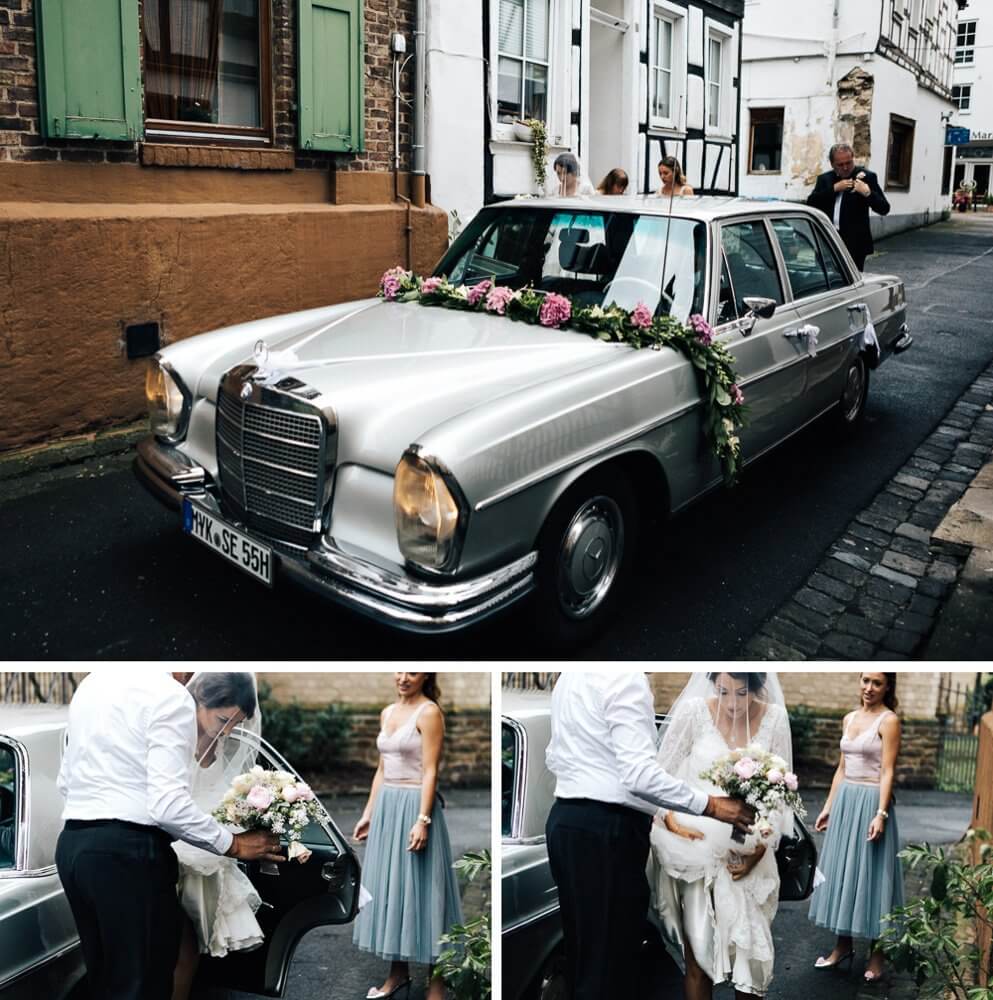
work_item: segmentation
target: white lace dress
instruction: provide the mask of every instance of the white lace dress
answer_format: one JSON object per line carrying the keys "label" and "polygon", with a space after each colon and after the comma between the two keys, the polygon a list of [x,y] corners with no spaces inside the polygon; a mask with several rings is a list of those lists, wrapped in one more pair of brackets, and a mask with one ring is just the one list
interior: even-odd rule
{"label": "white lace dress", "polygon": [[260,946],[265,938],[255,915],[261,904],[261,900],[252,883],[238,866],[234,858],[219,856],[177,840],[172,846],[179,859],[179,877],[178,892],[181,905],[193,924],[200,952],[215,957],[223,957],[230,952],[249,950]]}
{"label": "white lace dress", "polygon": [[[743,845],[730,840],[731,826],[701,816],[675,814],[679,825],[704,832],[704,840],[689,840],[653,823],[651,836],[652,846],[648,872],[655,906],[666,929],[681,946],[688,940],[698,964],[714,983],[730,981],[738,991],[758,996],[766,994],[773,975],[774,947],[771,926],[778,904],[779,878],[774,853],[783,830],[793,817],[781,817],[777,832],[765,842],[768,848],[751,873],[735,882],[726,868],[730,854],[747,855],[753,853],[760,839],[750,834]],[[730,749],[716,726],[705,699],[697,698],[688,700],[673,720],[659,763],[669,773],[712,795],[725,794],[698,776]],[[753,742],[789,760],[790,733],[787,713],[780,705],[768,704]]]}

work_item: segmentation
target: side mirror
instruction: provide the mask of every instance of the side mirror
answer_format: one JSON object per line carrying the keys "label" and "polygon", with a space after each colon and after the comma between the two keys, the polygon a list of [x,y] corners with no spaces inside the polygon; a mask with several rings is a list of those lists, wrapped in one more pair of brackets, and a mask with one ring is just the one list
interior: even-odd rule
{"label": "side mirror", "polygon": [[762,297],[744,297],[743,302],[751,314],[759,318],[766,319],[772,317],[778,304],[773,299]]}
{"label": "side mirror", "polygon": [[771,317],[774,313],[777,305],[775,300],[766,297],[748,296],[742,300],[748,311],[742,318],[742,323],[740,330],[743,336],[747,336],[751,333],[758,318],[766,319]]}

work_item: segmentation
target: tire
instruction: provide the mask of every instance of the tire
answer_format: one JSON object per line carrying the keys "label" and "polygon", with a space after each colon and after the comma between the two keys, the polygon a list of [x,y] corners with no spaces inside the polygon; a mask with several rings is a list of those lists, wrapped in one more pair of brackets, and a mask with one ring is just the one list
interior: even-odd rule
{"label": "tire", "polygon": [[832,414],[834,424],[842,436],[852,436],[857,432],[863,423],[868,397],[870,374],[864,355],[859,353],[850,361],[846,374],[845,385],[837,406]]}
{"label": "tire", "polygon": [[639,530],[638,506],[630,482],[619,473],[612,475],[605,471],[595,471],[576,482],[558,501],[546,521],[538,540],[537,586],[532,605],[536,633],[553,647],[570,646],[590,639],[603,628],[615,609],[634,562]]}

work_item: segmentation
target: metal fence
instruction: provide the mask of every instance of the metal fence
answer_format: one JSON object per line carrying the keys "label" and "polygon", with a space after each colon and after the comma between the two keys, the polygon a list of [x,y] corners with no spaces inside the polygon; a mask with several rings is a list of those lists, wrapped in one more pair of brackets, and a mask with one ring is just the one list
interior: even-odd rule
{"label": "metal fence", "polygon": [[0,704],[40,704],[44,703],[57,704],[68,704],[84,674],[64,672],[0,672]]}
{"label": "metal fence", "polygon": [[939,685],[937,716],[942,727],[939,754],[937,788],[948,791],[972,791],[975,786],[977,757],[979,748],[979,723],[983,713],[989,707],[988,698],[993,689],[981,673],[976,673],[974,684],[953,683],[951,676],[942,676]]}

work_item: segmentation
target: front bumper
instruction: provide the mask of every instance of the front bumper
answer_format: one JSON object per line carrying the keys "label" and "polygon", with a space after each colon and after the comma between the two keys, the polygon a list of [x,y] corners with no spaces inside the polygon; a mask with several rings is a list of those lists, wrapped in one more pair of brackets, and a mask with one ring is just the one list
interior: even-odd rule
{"label": "front bumper", "polygon": [[[526,596],[535,587],[534,570],[538,555],[534,551],[513,562],[473,578],[459,581],[430,581],[409,574],[401,565],[387,565],[344,547],[332,538],[323,538],[318,546],[309,550],[277,548],[274,554],[277,574],[384,624],[417,633],[434,634],[458,630],[472,625],[500,611]],[[163,504],[177,510],[187,496],[224,517],[213,493],[207,472],[178,450],[149,437],[139,443],[133,469],[138,480]],[[233,526],[267,544],[273,543],[229,517]]]}

